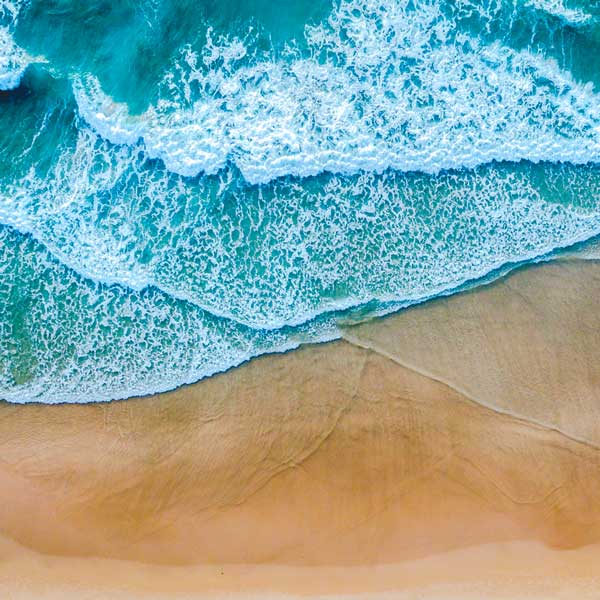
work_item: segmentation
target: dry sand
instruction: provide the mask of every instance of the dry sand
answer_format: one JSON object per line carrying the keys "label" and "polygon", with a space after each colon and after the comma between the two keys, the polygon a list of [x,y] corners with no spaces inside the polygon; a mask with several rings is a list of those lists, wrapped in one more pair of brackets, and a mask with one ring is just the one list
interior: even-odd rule
{"label": "dry sand", "polygon": [[600,262],[565,261],[520,271],[487,287],[411,309],[397,315],[345,331],[346,340],[261,358],[229,372],[164,395],[115,403],[77,406],[0,405],[0,566],[0,598],[215,598],[233,592],[249,597],[295,594],[406,598],[548,598],[600,599],[600,309]]}

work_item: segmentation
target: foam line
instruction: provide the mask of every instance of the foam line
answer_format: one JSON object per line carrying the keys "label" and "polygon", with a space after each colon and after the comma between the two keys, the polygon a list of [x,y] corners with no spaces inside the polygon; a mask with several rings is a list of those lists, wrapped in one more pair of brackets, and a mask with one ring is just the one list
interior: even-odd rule
{"label": "foam line", "polygon": [[[116,144],[133,144],[142,139],[149,156],[161,159],[170,171],[186,176],[218,173],[229,161],[237,166],[249,183],[262,184],[287,175],[307,177],[326,171],[343,174],[389,169],[437,173],[444,169],[471,168],[492,161],[566,161],[578,164],[600,161],[600,98],[590,86],[576,81],[552,59],[526,50],[516,51],[498,42],[490,43],[456,29],[464,2],[457,3],[449,16],[443,2],[390,0],[345,0],[335,7],[327,22],[306,29],[307,53],[281,59],[253,59],[251,44],[234,37],[216,37],[209,31],[202,53],[187,47],[163,80],[160,101],[143,115],[130,116],[125,105],[114,104],[92,74],[75,79],[73,87],[81,115],[104,137]],[[577,18],[561,4],[532,0],[533,5],[557,12],[562,6],[564,18]]]}
{"label": "foam line", "polygon": [[434,176],[389,172],[381,175],[327,176],[316,179],[278,181],[268,188],[242,185],[233,171],[225,171],[216,177],[189,181],[148,162],[141,147],[114,146],[82,126],[75,147],[65,147],[52,172],[41,178],[34,172],[6,187],[0,195],[0,222],[32,234],[63,262],[84,276],[107,284],[116,283],[137,291],[152,286],[214,314],[259,329],[274,329],[302,324],[323,313],[351,308],[368,302],[416,301],[458,286],[510,262],[533,258],[600,233],[600,214],[596,192],[600,170],[595,167],[511,165],[489,165],[473,171],[450,172]]}

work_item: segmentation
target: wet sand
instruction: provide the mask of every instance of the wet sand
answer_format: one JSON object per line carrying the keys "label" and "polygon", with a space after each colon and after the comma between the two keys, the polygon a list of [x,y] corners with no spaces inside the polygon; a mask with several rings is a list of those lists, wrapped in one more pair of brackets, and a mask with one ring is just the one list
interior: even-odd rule
{"label": "wet sand", "polygon": [[345,331],[345,340],[258,359],[229,372],[167,394],[115,403],[72,406],[0,405],[0,593],[7,598],[215,598],[230,592],[247,597],[342,594],[406,598],[600,598],[600,349],[600,262],[571,260],[522,270],[485,288],[433,302]]}

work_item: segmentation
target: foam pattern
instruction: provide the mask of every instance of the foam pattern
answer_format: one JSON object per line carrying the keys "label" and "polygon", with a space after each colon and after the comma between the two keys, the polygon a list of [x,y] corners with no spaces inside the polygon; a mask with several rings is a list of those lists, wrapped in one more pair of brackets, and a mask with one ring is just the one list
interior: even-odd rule
{"label": "foam pattern", "polygon": [[[600,97],[587,63],[594,65],[595,55],[575,52],[599,32],[600,6],[588,0],[342,0],[334,4],[327,19],[304,26],[304,38],[277,47],[264,44],[265,34],[244,26],[226,33],[205,26],[201,40],[182,44],[164,67],[145,110],[134,111],[126,101],[115,101],[104,90],[103,72],[114,64],[100,52],[101,69],[86,68],[98,57],[44,63],[28,45],[22,17],[29,4],[0,1],[0,398],[11,401],[78,402],[108,400],[163,391],[221,372],[255,356],[338,337],[338,322],[355,322],[486,282],[523,263],[550,259],[566,247],[600,236]],[[38,1],[27,22],[48,7]],[[137,78],[144,93],[151,87],[143,75]]]}
{"label": "foam pattern", "polygon": [[[474,9],[485,15],[484,7],[493,14],[491,2],[413,0],[344,0],[336,6],[326,22],[305,29],[308,52],[289,50],[288,55],[279,59],[257,55],[247,38],[208,35],[201,52],[187,46],[174,66],[166,73],[159,102],[142,115],[130,116],[126,106],[113,103],[93,75],[81,76],[73,84],[81,115],[103,136],[115,143],[132,144],[141,138],[149,156],[161,159],[169,170],[187,176],[216,173],[232,161],[249,183],[265,183],[284,175],[309,176],[326,171],[345,174],[388,169],[434,173],[444,169],[472,167],[495,160],[597,162],[600,158],[600,101],[592,86],[576,80],[553,59],[525,49],[517,50],[496,41],[490,43],[458,26]],[[529,3],[571,21],[584,19],[585,13],[567,9],[563,3],[533,0]]]}
{"label": "foam pattern", "polygon": [[372,301],[416,301],[482,276],[504,264],[544,254],[557,247],[573,244],[600,232],[600,168],[568,165],[488,165],[472,171],[447,172],[436,176],[391,172],[353,176],[324,175],[316,178],[280,180],[267,188],[248,185],[231,169],[216,176],[190,180],[171,173],[146,157],[142,147],[114,146],[81,125],[75,146],[65,148],[51,172],[40,178],[33,172],[6,187],[0,195],[0,222],[33,235],[58,258],[85,277],[138,290],[152,286],[215,314],[264,330],[303,323],[324,312],[346,309]]}
{"label": "foam pattern", "polygon": [[[214,317],[191,305],[179,302],[157,290],[138,293],[116,286],[109,287],[83,279],[59,263],[32,239],[6,227],[0,227],[0,293],[5,309],[0,314],[0,341],[4,357],[0,364],[0,397],[11,402],[43,401],[52,403],[100,401],[164,391],[233,366],[257,354],[291,349],[303,341],[303,332],[260,332]],[[328,339],[330,332],[325,325],[312,327],[312,339]]]}
{"label": "foam pattern", "polygon": [[594,19],[593,15],[584,8],[578,6],[574,6],[573,2],[570,3],[566,0],[527,0],[526,4],[534,8],[557,17],[563,20],[570,25],[575,27],[588,24]]}
{"label": "foam pattern", "polygon": [[23,74],[31,60],[27,53],[14,42],[9,25],[14,25],[18,15],[18,4],[4,1],[0,1],[0,91],[12,90],[18,86],[21,80]]}

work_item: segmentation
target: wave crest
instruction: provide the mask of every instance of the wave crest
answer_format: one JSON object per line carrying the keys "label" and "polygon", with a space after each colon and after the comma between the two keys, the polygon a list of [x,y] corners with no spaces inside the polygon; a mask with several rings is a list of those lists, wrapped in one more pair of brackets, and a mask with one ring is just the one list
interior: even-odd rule
{"label": "wave crest", "polygon": [[487,44],[455,27],[471,4],[465,0],[444,11],[444,2],[396,0],[343,0],[324,24],[306,27],[307,54],[290,48],[287,58],[252,60],[250,47],[238,38],[208,38],[202,53],[186,48],[161,85],[161,100],[142,116],[130,116],[125,105],[115,106],[92,75],[75,81],[74,90],[82,116],[102,135],[116,144],[131,144],[141,138],[149,156],[161,159],[169,170],[185,176],[216,173],[232,161],[250,184],[261,184],[286,175],[311,176],[326,171],[344,174],[388,169],[433,173],[459,167],[471,168],[494,160],[567,161],[577,164],[600,161],[600,98],[591,85],[578,83],[553,60],[525,50],[517,51],[496,42]]}

